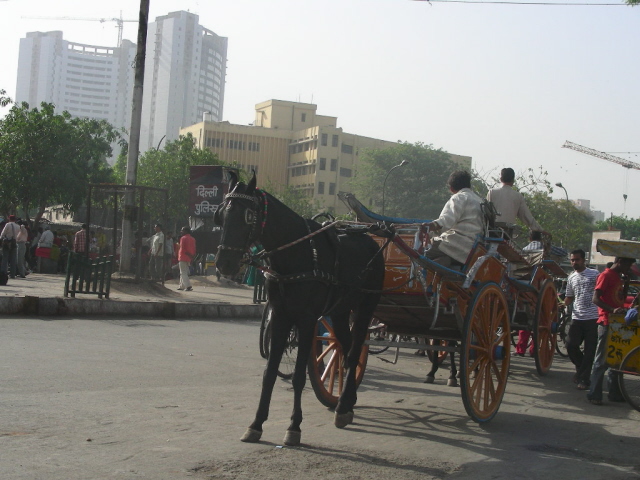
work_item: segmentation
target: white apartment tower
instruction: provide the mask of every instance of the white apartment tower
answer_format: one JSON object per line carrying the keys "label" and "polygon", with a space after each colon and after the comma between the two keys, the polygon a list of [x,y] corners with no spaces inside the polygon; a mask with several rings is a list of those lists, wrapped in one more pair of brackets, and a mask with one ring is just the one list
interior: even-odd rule
{"label": "white apartment tower", "polygon": [[222,121],[227,51],[227,38],[219,36],[198,24],[198,15],[181,11],[158,17],[148,28],[140,147],[142,151],[152,148],[157,148],[166,134],[166,141],[178,139],[181,128],[200,122],[205,114],[214,121]]}
{"label": "white apartment tower", "polygon": [[124,39],[120,48],[85,45],[63,40],[63,34],[59,30],[50,32],[31,32],[20,40],[20,47],[16,94],[16,102],[28,102],[31,108],[39,107],[42,102],[54,103],[58,112],[65,110],[77,117],[88,117],[105,120],[117,127],[129,128],[130,123],[134,73],[130,66],[134,59],[136,51],[136,45]]}
{"label": "white apartment tower", "polygon": [[[143,152],[151,148],[156,148],[161,141],[178,139],[180,128],[202,121],[204,115],[215,121],[222,121],[226,67],[227,38],[221,37],[199,25],[199,16],[180,10],[158,18],[148,26],[140,148]],[[30,32],[20,42],[16,97],[17,102],[28,102],[31,107],[39,107],[41,102],[54,103],[58,112],[66,110],[74,116],[104,119],[117,128],[130,129],[136,45],[125,39],[118,48],[86,45],[63,40],[62,31],[47,32]]]}

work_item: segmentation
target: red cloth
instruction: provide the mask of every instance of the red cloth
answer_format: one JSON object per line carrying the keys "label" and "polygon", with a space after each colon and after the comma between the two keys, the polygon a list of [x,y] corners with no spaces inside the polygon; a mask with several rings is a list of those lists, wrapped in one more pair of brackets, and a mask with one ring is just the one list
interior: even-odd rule
{"label": "red cloth", "polygon": [[49,248],[37,247],[35,252],[35,256],[45,258],[50,258],[51,252],[51,248]]}
{"label": "red cloth", "polygon": [[191,262],[196,253],[196,241],[190,234],[186,234],[181,237],[180,242],[180,249],[178,255],[178,261]]}
{"label": "red cloth", "polygon": [[[623,281],[619,273],[613,270],[607,268],[598,276],[596,281],[595,290],[600,292],[599,295],[600,300],[613,308],[622,307],[624,306],[623,286]],[[609,312],[606,311],[599,307],[598,306],[599,316],[597,324],[608,325]]]}

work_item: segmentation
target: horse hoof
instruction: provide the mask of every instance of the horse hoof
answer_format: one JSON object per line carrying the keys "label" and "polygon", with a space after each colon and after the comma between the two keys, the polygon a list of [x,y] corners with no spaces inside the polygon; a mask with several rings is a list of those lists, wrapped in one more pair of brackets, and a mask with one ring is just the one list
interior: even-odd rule
{"label": "horse hoof", "polygon": [[334,421],[334,425],[338,428],[343,428],[352,423],[353,423],[353,419],[354,415],[353,412],[349,412],[342,414],[340,414],[336,412],[335,414]]}
{"label": "horse hoof", "polygon": [[254,443],[259,441],[260,440],[262,435],[262,431],[257,430],[250,428],[249,427],[241,438],[242,443],[243,442]]}
{"label": "horse hoof", "polygon": [[435,380],[435,377],[431,376],[427,376],[424,382],[425,383],[429,384],[433,384]]}
{"label": "horse hoof", "polygon": [[297,446],[300,444],[301,436],[301,432],[288,430],[285,435],[284,440],[284,445],[289,446]]}
{"label": "horse hoof", "polygon": [[458,382],[457,382],[456,378],[450,378],[449,380],[448,378],[447,386],[453,387],[457,387],[458,386]]}

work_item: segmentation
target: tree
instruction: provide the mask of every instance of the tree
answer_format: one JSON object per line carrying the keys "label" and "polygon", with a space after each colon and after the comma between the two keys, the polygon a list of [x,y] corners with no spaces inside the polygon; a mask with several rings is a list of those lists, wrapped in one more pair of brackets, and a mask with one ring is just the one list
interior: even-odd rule
{"label": "tree", "polygon": [[621,230],[621,239],[630,240],[633,238],[640,238],[640,219],[634,219],[623,216],[613,216],[607,220],[596,222],[596,230]]}
{"label": "tree", "polygon": [[590,214],[577,208],[572,202],[564,200],[554,200],[544,192],[538,191],[531,194],[525,192],[524,196],[533,215],[541,226],[553,236],[553,244],[562,246],[568,250],[579,248],[589,251],[591,243],[591,234],[595,229]]}
{"label": "tree", "polygon": [[[111,171],[105,159],[112,154],[111,143],[120,138],[118,133],[107,121],[83,118],[72,118],[68,112],[55,113],[53,104],[43,102],[39,108],[30,108],[28,104],[24,103],[12,107],[5,118],[0,121],[0,166],[6,179],[0,187],[0,196],[3,200],[2,206],[4,214],[21,209],[28,220],[32,209],[36,209],[35,222],[39,222],[46,206],[61,203],[65,208],[76,209],[85,201],[89,183],[111,180]],[[0,103],[8,104],[12,101],[0,92]]]}
{"label": "tree", "polygon": [[[446,183],[451,172],[458,169],[447,152],[419,142],[414,144],[403,142],[389,148],[363,151],[356,174],[351,183],[354,194],[366,205],[370,202],[380,208],[373,208],[378,212],[385,211],[385,215],[428,219],[437,217],[450,196]],[[393,171],[388,177],[384,194],[384,210],[382,207],[384,181],[390,169],[399,164],[405,159],[409,163]]]}
{"label": "tree", "polygon": [[[190,166],[195,165],[224,165],[213,152],[207,149],[198,149],[195,145],[192,134],[182,136],[177,140],[167,142],[162,150],[153,149],[146,152],[140,157],[137,174],[137,185],[168,189],[167,214],[169,224],[183,224],[189,216],[189,196]],[[116,182],[123,183],[126,170],[126,153],[119,157],[114,168]],[[145,205],[150,211],[159,213],[164,211],[164,198],[154,194]]]}

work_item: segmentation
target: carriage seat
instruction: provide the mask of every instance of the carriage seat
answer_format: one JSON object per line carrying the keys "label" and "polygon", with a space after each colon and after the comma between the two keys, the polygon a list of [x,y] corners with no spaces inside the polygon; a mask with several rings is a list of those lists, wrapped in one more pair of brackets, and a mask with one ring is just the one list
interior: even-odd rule
{"label": "carriage seat", "polygon": [[466,279],[466,274],[461,271],[464,266],[458,262],[456,262],[450,267],[446,267],[428,258],[421,255],[416,261],[424,268],[440,275],[443,279],[463,281]]}

